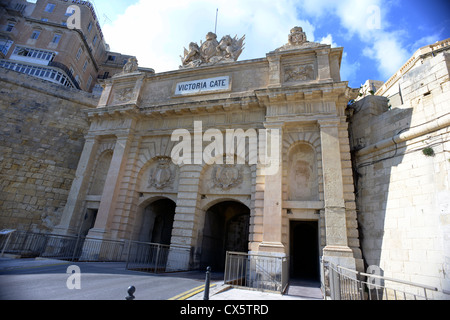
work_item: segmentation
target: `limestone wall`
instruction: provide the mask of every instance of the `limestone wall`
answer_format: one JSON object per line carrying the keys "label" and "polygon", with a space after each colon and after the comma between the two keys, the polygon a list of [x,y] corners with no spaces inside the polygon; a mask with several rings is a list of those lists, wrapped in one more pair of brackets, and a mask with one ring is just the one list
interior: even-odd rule
{"label": "limestone wall", "polygon": [[[378,265],[386,276],[433,286],[449,292],[450,286],[450,248],[448,244],[450,233],[449,217],[450,199],[450,133],[449,129],[450,123],[449,110],[450,92],[448,64],[449,57],[444,51],[434,56],[424,57],[423,61],[400,79],[396,85],[401,89],[403,104],[388,109],[389,101],[382,96],[369,96],[352,106],[353,115],[351,119],[350,131],[357,182],[356,191],[359,223],[361,232],[361,247],[367,265]],[[433,154],[428,156],[423,153],[432,149]]]}
{"label": "limestone wall", "polygon": [[0,229],[7,228],[35,231],[50,231],[58,222],[66,201],[84,143],[84,137],[88,129],[88,121],[82,110],[95,107],[98,99],[92,95],[76,90],[66,88],[22,74],[0,68]]}

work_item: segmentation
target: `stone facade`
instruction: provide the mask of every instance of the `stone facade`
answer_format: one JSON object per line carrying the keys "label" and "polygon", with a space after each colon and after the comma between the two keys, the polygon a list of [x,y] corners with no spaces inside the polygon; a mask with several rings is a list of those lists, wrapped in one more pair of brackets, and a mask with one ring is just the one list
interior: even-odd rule
{"label": "stone facade", "polygon": [[[170,244],[184,246],[192,250],[191,266],[196,267],[210,259],[221,260],[220,256],[209,256],[210,247],[221,253],[222,249],[237,250],[241,245],[236,234],[245,235],[245,251],[260,252],[286,257],[291,251],[294,228],[289,227],[296,221],[316,221],[319,231],[318,255],[352,268],[362,268],[357,226],[351,159],[345,109],[348,101],[358,93],[350,89],[345,81],[341,81],[339,71],[342,49],[307,41],[301,28],[294,28],[286,45],[267,54],[265,58],[187,68],[164,73],[126,72],[107,80],[97,108],[88,112],[90,127],[61,222],[53,231],[63,234],[76,234],[80,227],[80,217],[88,210],[96,210],[95,225],[87,231],[89,236],[104,239],[125,239],[138,240],[155,236],[158,214],[161,200],[173,204],[173,225],[170,236]],[[281,155],[276,172],[269,174],[266,166],[245,161],[233,165],[190,162],[177,165],[173,163],[173,151],[179,141],[171,135],[179,128],[185,129],[193,138],[203,139],[200,149],[192,148],[194,159],[210,145],[212,138],[205,138],[207,133],[224,134],[228,129],[260,132],[271,129],[279,133],[279,139],[274,141],[272,136],[258,136],[258,144],[264,146],[268,141],[279,148]],[[248,143],[244,158],[256,149],[256,144]],[[234,150],[227,157],[238,159],[240,155]],[[195,90],[186,94],[177,92],[184,88]],[[203,92],[203,82],[211,88]],[[217,160],[226,155],[216,154]],[[201,123],[200,132],[196,124]]]}
{"label": "stone facade", "polygon": [[90,94],[66,88],[22,74],[0,68],[0,121],[1,125],[0,142],[0,229],[7,228],[38,232],[51,232],[54,226],[58,224],[73,180],[89,124],[82,109],[93,108],[97,105],[98,99]]}
{"label": "stone facade", "polygon": [[[450,192],[449,127],[450,123],[449,110],[450,93],[449,76],[450,67],[449,43],[448,39],[419,49],[403,67],[377,91],[376,96],[368,96],[350,107],[352,114],[350,128],[352,149],[354,153],[358,219],[361,229],[361,246],[365,261],[369,265],[379,266],[385,276],[432,286],[444,292],[450,292],[449,265],[450,258],[449,237]],[[441,294],[438,298],[447,297]]]}
{"label": "stone facade", "polygon": [[[142,69],[132,60],[117,74],[105,81],[103,93],[99,100],[87,93],[57,86],[13,71],[0,70],[1,114],[0,227],[74,235],[81,234],[100,239],[120,239],[157,242],[191,249],[190,268],[214,265],[214,271],[223,268],[225,250],[257,252],[279,256],[290,256],[291,273],[303,275],[297,264],[319,257],[303,255],[312,245],[318,256],[345,266],[362,270],[369,265],[379,266],[385,276],[435,286],[442,292],[449,292],[449,166],[449,43],[448,39],[419,49],[386,83],[367,81],[360,97],[341,80],[339,73],[342,49],[307,41],[301,28],[293,28],[285,45],[267,54],[265,58],[243,61],[222,58],[199,63],[190,60],[179,70],[156,74],[150,69]],[[226,138],[227,129],[247,135],[244,152],[239,152],[240,144],[231,153],[215,154],[216,163],[197,162],[221,136]],[[270,144],[280,149],[279,170],[272,172],[262,163],[249,163],[253,153]],[[173,133],[180,129],[188,132],[194,143],[189,163],[174,162],[181,139]],[[279,132],[279,140],[272,140],[272,132]],[[347,102],[356,98],[356,102],[348,107]],[[218,160],[232,159],[233,164]],[[194,144],[200,138],[200,149]]]}

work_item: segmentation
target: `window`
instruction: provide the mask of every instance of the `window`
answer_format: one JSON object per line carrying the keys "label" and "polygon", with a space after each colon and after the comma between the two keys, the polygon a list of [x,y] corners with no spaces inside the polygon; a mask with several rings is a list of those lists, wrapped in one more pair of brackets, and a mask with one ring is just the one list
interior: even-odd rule
{"label": "window", "polygon": [[83,66],[83,71],[86,71],[88,64],[88,60],[86,60]]}
{"label": "window", "polygon": [[41,21],[46,22],[48,22],[48,19],[46,18],[42,18]]}
{"label": "window", "polygon": [[87,85],[87,89],[88,91],[90,87],[93,79],[92,76],[93,75],[91,75],[88,80]]}
{"label": "window", "polygon": [[89,33],[90,32],[92,28],[92,22],[93,21],[89,22],[87,29]]}
{"label": "window", "polygon": [[76,58],[78,60],[79,60],[83,51],[84,50],[80,47],[77,53]]}
{"label": "window", "polygon": [[116,57],[111,55],[108,56],[108,61],[115,61]]}
{"label": "window", "polygon": [[13,52],[14,55],[26,57],[30,57],[35,59],[39,59],[49,61],[51,61],[55,55],[55,53],[50,51],[46,51],[32,48],[29,48],[17,46]]}
{"label": "window", "polygon": [[96,34],[93,39],[93,45],[95,45],[97,41],[98,38]]}
{"label": "window", "polygon": [[51,3],[47,4],[46,8],[45,9],[46,12],[52,13],[54,10],[56,5],[54,4],[49,4]]}
{"label": "window", "polygon": [[58,34],[55,34],[53,37],[52,41],[50,41],[54,44],[58,44],[60,40],[62,35]]}
{"label": "window", "polygon": [[38,39],[39,35],[40,35],[40,31],[38,30],[34,30],[30,38],[31,39],[35,40]]}
{"label": "window", "polygon": [[6,32],[11,32],[13,29],[15,25],[15,23],[13,22],[8,22],[6,29]]}

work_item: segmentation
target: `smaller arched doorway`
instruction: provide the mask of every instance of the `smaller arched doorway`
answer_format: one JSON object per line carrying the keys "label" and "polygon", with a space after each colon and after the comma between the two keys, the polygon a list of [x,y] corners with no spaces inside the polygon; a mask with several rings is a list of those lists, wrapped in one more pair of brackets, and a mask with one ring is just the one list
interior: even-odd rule
{"label": "smaller arched doorway", "polygon": [[150,203],[143,211],[138,240],[144,242],[148,242],[164,244],[170,245],[176,205],[175,202],[167,198],[163,198]]}
{"label": "smaller arched doorway", "polygon": [[201,257],[201,261],[200,265],[202,269],[209,266],[216,271],[223,271],[225,266],[226,251],[248,252],[248,247],[250,213],[250,209],[242,203],[235,201],[224,201],[214,205],[207,210],[205,214],[205,220],[203,234]]}

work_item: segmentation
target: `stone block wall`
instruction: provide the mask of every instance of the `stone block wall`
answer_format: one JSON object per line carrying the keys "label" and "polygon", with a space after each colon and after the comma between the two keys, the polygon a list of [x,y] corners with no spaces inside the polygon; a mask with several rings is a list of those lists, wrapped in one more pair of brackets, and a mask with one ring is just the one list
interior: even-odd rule
{"label": "stone block wall", "polygon": [[[450,130],[450,92],[448,63],[449,57],[445,52],[425,58],[421,64],[412,69],[399,80],[397,85],[401,88],[403,104],[388,108],[389,102],[384,96],[369,96],[351,106],[350,137],[352,146],[356,185],[356,195],[362,250],[366,265],[378,265],[385,276],[437,287],[442,292],[434,297],[449,298],[443,292],[450,292],[450,248],[449,244],[450,232]],[[433,150],[433,155],[424,155],[424,149]]]}
{"label": "stone block wall", "polygon": [[67,88],[12,71],[0,68],[0,229],[9,228],[39,232],[49,232],[59,221],[73,180],[89,125],[83,109],[95,108],[98,98],[84,92]]}

